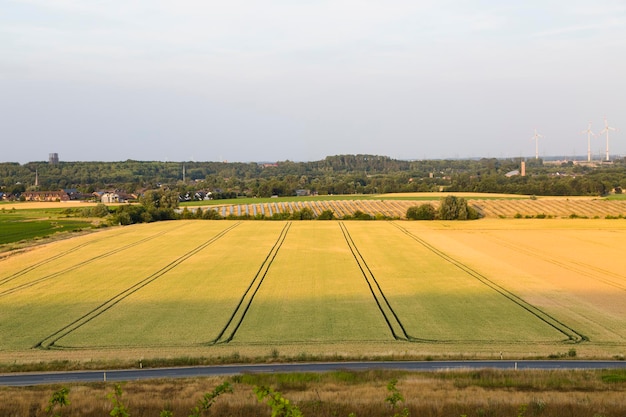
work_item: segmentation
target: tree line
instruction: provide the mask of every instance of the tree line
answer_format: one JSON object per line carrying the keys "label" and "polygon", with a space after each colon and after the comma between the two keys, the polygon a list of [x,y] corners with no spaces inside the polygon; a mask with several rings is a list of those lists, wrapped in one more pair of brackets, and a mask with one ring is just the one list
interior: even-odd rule
{"label": "tree line", "polygon": [[164,187],[177,192],[184,199],[222,198],[288,196],[304,193],[325,195],[342,194],[375,194],[405,192],[427,192],[436,191],[504,193],[534,195],[604,195],[615,190],[619,192],[626,183],[626,158],[595,166],[580,165],[569,162],[550,164],[540,159],[526,161],[526,176],[511,173],[520,168],[521,158],[500,159],[490,158],[463,160],[431,160],[409,161],[374,155],[336,155],[319,161],[305,162],[284,161],[270,164],[252,163],[127,161],[117,162],[62,162],[52,165],[45,162],[32,162],[22,165],[15,163],[0,163],[0,192],[6,195],[18,195],[24,191],[74,189],[85,195],[101,190],[114,190],[140,194],[148,190]]}

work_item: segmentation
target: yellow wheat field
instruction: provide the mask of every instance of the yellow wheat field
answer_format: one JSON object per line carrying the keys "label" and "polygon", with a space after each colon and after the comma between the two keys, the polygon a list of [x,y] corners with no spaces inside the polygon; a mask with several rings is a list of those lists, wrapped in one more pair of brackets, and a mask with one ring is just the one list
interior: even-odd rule
{"label": "yellow wheat field", "polygon": [[626,243],[626,221],[593,219],[486,219],[470,222],[360,221],[175,221],[115,228],[41,246],[0,259],[0,357],[53,357],[55,351],[67,356],[131,351],[154,355],[186,352],[201,355],[222,355],[226,352],[278,348],[294,352],[382,352],[386,354],[449,352],[554,352],[574,346],[580,351],[607,356],[623,354],[626,347],[626,275],[621,257]]}

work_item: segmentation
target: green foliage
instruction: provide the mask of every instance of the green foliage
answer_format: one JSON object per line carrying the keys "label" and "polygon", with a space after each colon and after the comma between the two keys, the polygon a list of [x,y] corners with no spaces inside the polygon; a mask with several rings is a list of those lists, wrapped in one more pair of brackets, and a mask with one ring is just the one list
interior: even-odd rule
{"label": "green foliage", "polygon": [[406,214],[406,218],[412,220],[435,220],[437,212],[435,208],[431,203],[426,203],[419,206],[413,206],[408,208]]}
{"label": "green foliage", "polygon": [[319,220],[333,220],[334,218],[334,212],[331,210],[329,209],[325,209],[327,210],[322,211],[318,217],[316,218]]}
{"label": "green foliage", "polygon": [[88,194],[95,190],[113,188],[132,193],[147,188],[167,187],[192,200],[203,200],[207,194],[211,200],[243,197],[294,196],[299,188],[321,195],[370,195],[384,193],[437,191],[443,189],[449,192],[473,192],[510,193],[524,195],[607,195],[612,189],[616,193],[622,192],[626,179],[626,172],[623,168],[625,159],[617,159],[611,164],[589,167],[570,164],[544,164],[543,160],[526,160],[528,176],[505,177],[506,172],[519,168],[521,158],[500,159],[486,158],[479,160],[431,160],[413,161],[399,160],[377,155],[334,155],[318,161],[302,162],[283,161],[269,167],[254,163],[186,162],[187,177],[193,182],[181,183],[181,162],[136,161],[130,160],[118,162],[64,162],[54,165],[38,162],[33,162],[22,165],[14,163],[0,163],[0,191],[8,194],[12,200],[19,200],[21,193],[27,190],[26,184],[34,184],[35,172],[39,173],[40,190],[56,190],[73,187]]}
{"label": "green foliage", "polygon": [[626,370],[624,369],[618,370],[604,371],[602,372],[606,372],[601,375],[601,380],[605,383],[615,384],[620,383],[626,384]]}
{"label": "green foliage", "polygon": [[439,219],[444,220],[469,220],[478,219],[479,215],[475,209],[469,206],[464,198],[451,195],[442,199],[439,210]]}
{"label": "green foliage", "polygon": [[365,213],[360,210],[355,210],[353,214],[351,215],[346,215],[342,218],[345,220],[374,220],[375,218],[371,215],[367,213]]}
{"label": "green foliage", "polygon": [[53,415],[53,417],[59,417],[62,415],[60,409],[57,414],[54,409],[64,407],[70,404],[69,397],[69,388],[64,387],[54,392],[49,400],[49,404],[45,409],[45,413]]}
{"label": "green foliage", "polygon": [[175,209],[178,208],[179,202],[179,193],[173,190],[155,189],[157,190],[148,190],[140,197],[139,201],[146,213],[143,217],[144,221],[148,222],[166,220],[171,220],[176,218]]}
{"label": "green foliage", "polygon": [[192,409],[189,417],[200,417],[203,412],[209,411],[211,407],[215,402],[219,396],[225,393],[232,393],[233,391],[231,384],[228,382],[224,382],[216,387],[212,392],[206,393],[200,401],[199,399],[198,405]]}
{"label": "green foliage", "polygon": [[399,406],[397,403],[404,402],[404,398],[395,385],[398,383],[397,379],[393,379],[388,383],[387,388],[390,394],[386,397],[385,401],[390,404],[391,408],[394,413],[393,417],[408,417],[409,413],[408,408],[404,408],[400,413],[396,412]]}
{"label": "green foliage", "polygon": [[122,389],[120,384],[116,384],[113,392],[108,394],[107,397],[111,402],[113,406],[113,408],[110,413],[110,416],[115,417],[130,417],[130,413],[122,401]]}
{"label": "green foliage", "polygon": [[108,216],[110,212],[107,206],[103,203],[99,203],[94,207],[86,207],[81,210],[81,215],[84,217],[98,217],[100,218]]}
{"label": "green foliage", "polygon": [[303,417],[303,415],[297,406],[293,405],[288,399],[284,398],[280,392],[276,391],[271,388],[262,386],[253,388],[259,402],[265,401],[271,407],[272,411],[271,417]]}
{"label": "green foliage", "polygon": [[202,214],[202,219],[209,220],[219,220],[223,218],[218,212],[217,210],[210,209],[206,209]]}
{"label": "green foliage", "polygon": [[295,211],[291,213],[290,218],[292,220],[311,220],[315,218],[315,215],[312,209],[308,207],[304,207],[304,208]]}

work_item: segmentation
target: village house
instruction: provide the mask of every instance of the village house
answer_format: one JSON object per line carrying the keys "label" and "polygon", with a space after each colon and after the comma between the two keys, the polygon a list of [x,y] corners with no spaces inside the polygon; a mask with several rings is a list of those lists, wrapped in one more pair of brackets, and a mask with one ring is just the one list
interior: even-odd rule
{"label": "village house", "polygon": [[69,195],[63,191],[27,191],[22,193],[20,198],[26,201],[44,201],[48,202],[65,201],[69,201],[70,199]]}

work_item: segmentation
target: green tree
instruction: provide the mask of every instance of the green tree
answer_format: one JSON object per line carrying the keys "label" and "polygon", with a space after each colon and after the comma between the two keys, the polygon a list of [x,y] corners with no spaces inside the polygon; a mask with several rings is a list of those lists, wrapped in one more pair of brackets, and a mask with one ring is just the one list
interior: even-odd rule
{"label": "green tree", "polygon": [[145,208],[146,212],[144,219],[146,222],[175,219],[176,217],[175,209],[177,209],[179,205],[179,196],[177,192],[172,190],[155,189],[157,190],[148,190],[139,199],[140,204]]}
{"label": "green tree", "polygon": [[334,217],[334,213],[332,210],[329,209],[323,210],[317,218],[319,220],[332,220]]}
{"label": "green tree", "polygon": [[407,219],[414,220],[435,220],[437,212],[434,206],[430,203],[426,203],[419,206],[413,206],[408,208],[406,214]]}
{"label": "green tree", "polygon": [[447,196],[441,200],[441,204],[439,210],[439,219],[444,220],[465,220],[476,219],[479,217],[477,211],[469,206],[464,198],[454,196]]}

